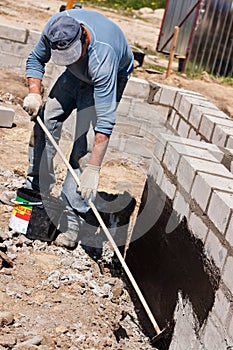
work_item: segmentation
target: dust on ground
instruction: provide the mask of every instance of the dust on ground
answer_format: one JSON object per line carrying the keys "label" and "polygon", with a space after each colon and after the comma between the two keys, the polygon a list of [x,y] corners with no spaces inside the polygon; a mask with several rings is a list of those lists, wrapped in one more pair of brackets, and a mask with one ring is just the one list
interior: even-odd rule
{"label": "dust on ground", "polygon": [[[16,113],[13,128],[0,130],[1,157],[0,164],[0,216],[0,272],[1,276],[0,287],[0,349],[38,349],[42,350],[65,349],[153,349],[141,320],[140,310],[136,308],[130,295],[130,288],[108,244],[101,264],[80,246],[72,251],[56,247],[45,242],[33,241],[8,229],[12,208],[11,199],[15,197],[16,190],[21,186],[24,180],[28,163],[27,148],[33,124],[27,114],[22,108],[22,102],[27,92],[25,77],[0,68],[0,104],[14,109]],[[28,1],[0,0],[0,14],[1,24],[8,24],[40,31],[49,17],[58,11],[64,1],[52,0],[48,4],[40,0]],[[232,116],[232,88],[211,79],[200,80],[190,80],[185,76],[174,74],[167,80],[163,74],[151,74],[141,67],[134,70],[134,75],[144,79],[200,92],[225,112]],[[124,31],[130,44],[153,50],[155,48],[162,16],[162,10],[153,13],[146,11],[137,12],[131,17],[126,17],[113,10],[98,9],[115,21]],[[108,162],[103,166],[100,188],[108,193],[116,193],[119,180],[133,183],[131,196],[139,199],[145,179],[145,173],[137,164],[133,164],[125,159],[121,159],[120,156]],[[165,60],[155,54],[145,58],[145,63],[151,61],[163,65]],[[59,181],[64,180],[64,167],[59,170]]]}

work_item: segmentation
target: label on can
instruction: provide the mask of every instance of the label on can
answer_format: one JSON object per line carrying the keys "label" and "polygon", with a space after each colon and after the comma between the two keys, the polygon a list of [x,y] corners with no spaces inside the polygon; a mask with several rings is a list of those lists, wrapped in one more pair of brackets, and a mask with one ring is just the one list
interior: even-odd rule
{"label": "label on can", "polygon": [[[13,208],[12,213],[10,220],[10,225],[9,223],[10,228],[20,233],[26,234],[28,225],[30,220],[30,218],[32,211],[32,206],[25,203],[29,203],[28,201],[18,196],[16,198],[17,205],[16,203]],[[21,202],[23,203],[21,204],[17,204]]]}

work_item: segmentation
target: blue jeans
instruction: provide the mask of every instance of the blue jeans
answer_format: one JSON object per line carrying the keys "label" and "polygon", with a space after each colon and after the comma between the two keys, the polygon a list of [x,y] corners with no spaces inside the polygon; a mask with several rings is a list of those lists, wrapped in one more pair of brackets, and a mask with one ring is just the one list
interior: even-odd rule
{"label": "blue jeans", "polygon": [[[93,86],[81,81],[67,70],[56,81],[50,92],[45,105],[40,112],[40,117],[56,142],[59,143],[63,123],[69,116],[73,110],[77,108],[77,113],[75,131],[75,137],[72,150],[69,161],[76,174],[80,177],[79,159],[87,154],[87,133],[91,124],[94,129],[96,121],[96,117],[93,94]],[[29,164],[25,186],[27,188],[33,189],[45,194],[50,192],[56,182],[54,171],[53,162],[56,152],[51,143],[45,135],[38,123],[35,123],[29,144]],[[62,188],[61,197],[65,202],[67,206],[67,213],[64,220],[61,220],[61,226],[63,231],[67,228],[74,230],[80,229],[83,220],[82,218],[89,209],[87,202],[83,200],[77,191],[77,184],[69,171],[68,171]],[[120,102],[128,77],[123,76],[119,76],[117,83],[117,102]]]}

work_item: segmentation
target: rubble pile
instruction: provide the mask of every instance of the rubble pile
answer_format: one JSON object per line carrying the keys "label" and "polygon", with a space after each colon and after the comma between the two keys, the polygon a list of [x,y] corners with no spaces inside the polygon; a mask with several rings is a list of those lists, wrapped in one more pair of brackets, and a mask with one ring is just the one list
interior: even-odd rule
{"label": "rubble pile", "polygon": [[7,349],[38,349],[42,350],[57,349],[89,349],[125,349],[154,349],[151,343],[138,319],[138,311],[135,307],[129,293],[129,287],[125,281],[122,269],[106,241],[101,257],[97,259],[93,258],[91,251],[79,245],[75,250],[68,250],[45,242],[28,240],[25,236],[8,229],[9,220],[12,209],[12,201],[15,197],[17,188],[22,185],[24,178],[19,170],[12,172],[5,170],[0,170],[0,209],[2,218],[0,229],[0,303],[0,350]]}

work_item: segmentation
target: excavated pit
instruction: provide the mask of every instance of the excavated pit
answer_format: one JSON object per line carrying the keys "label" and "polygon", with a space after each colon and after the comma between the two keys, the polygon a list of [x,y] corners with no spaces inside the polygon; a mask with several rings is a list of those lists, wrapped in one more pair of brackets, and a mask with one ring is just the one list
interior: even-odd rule
{"label": "excavated pit", "polygon": [[[220,278],[217,269],[206,259],[201,241],[196,239],[188,229],[185,220],[176,223],[176,227],[171,233],[166,233],[167,224],[172,213],[172,204],[164,195],[158,186],[149,178],[144,190],[140,211],[133,235],[132,242],[128,251],[126,261],[140,288],[153,314],[161,329],[166,331],[163,336],[154,339],[154,344],[158,350],[168,350],[171,342],[174,328],[174,314],[177,303],[178,293],[182,294],[183,298],[191,302],[195,316],[197,320],[196,327],[200,328],[206,320],[213,305]],[[134,301],[145,332],[152,340],[155,334],[147,315],[138,301],[133,291],[130,292]],[[140,231],[143,231],[146,223],[151,222],[153,217],[157,219],[151,228],[144,234],[140,237]]]}

